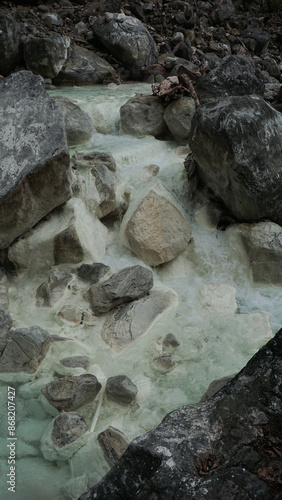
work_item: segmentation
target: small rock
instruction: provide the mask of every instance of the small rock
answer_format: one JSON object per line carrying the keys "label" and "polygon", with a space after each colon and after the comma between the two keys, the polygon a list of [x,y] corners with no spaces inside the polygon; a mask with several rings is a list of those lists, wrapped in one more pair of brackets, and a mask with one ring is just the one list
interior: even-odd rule
{"label": "small rock", "polygon": [[122,432],[115,428],[110,426],[105,431],[101,432],[98,436],[98,441],[103,451],[104,456],[108,464],[112,467],[116,464],[119,459],[125,452],[130,442],[127,436]]}
{"label": "small rock", "polygon": [[68,445],[82,436],[88,431],[88,427],[83,417],[73,412],[63,412],[57,416],[54,422],[51,437],[53,442],[56,446],[61,447]]}
{"label": "small rock", "polygon": [[8,333],[5,347],[0,358],[0,372],[4,373],[19,372],[34,373],[45,357],[49,349],[51,339],[49,333],[37,326],[31,326],[33,327],[12,330]]}
{"label": "small rock", "polygon": [[150,178],[155,176],[159,173],[160,167],[158,165],[154,164],[151,164],[144,167],[143,170],[145,174],[146,178]]}
{"label": "small rock", "polygon": [[167,130],[166,124],[163,118],[164,110],[164,106],[161,99],[159,97],[150,95],[151,96],[140,96],[129,99],[120,109],[120,117],[122,130],[124,134],[132,135],[138,137],[149,135],[156,136],[154,137],[162,136]]}
{"label": "small rock", "polygon": [[79,356],[74,356],[63,358],[60,362],[63,366],[72,368],[76,368],[80,367],[85,369],[85,371],[88,367],[90,362],[90,358],[86,356],[81,356],[77,355]]}
{"label": "small rock", "polygon": [[134,400],[138,391],[136,385],[125,375],[119,375],[117,376],[111,377],[107,380],[106,387],[106,394],[109,399],[110,400],[122,405],[130,405]]}
{"label": "small rock", "polygon": [[39,307],[52,307],[62,296],[68,284],[72,278],[72,274],[65,273],[58,271],[54,271],[56,272],[51,273],[47,282],[42,283],[38,288],[36,292],[36,305]]}
{"label": "small rock", "polygon": [[177,347],[180,345],[180,341],[177,338],[173,333],[169,333],[164,337],[163,341],[163,345],[167,346],[168,347]]}
{"label": "small rock", "polygon": [[51,405],[52,405],[60,411],[72,411],[77,409],[84,405],[93,401],[101,389],[101,384],[94,375],[88,374],[69,377],[63,377],[47,384],[42,390],[42,392]]}
{"label": "small rock", "polygon": [[92,120],[88,114],[83,111],[80,107],[73,103],[71,99],[65,97],[59,96],[54,96],[53,98],[59,106],[62,112],[64,118],[67,137],[68,142],[69,146],[72,146],[85,143],[91,139],[94,129],[94,124]]}
{"label": "small rock", "polygon": [[87,281],[91,281],[93,284],[98,282],[102,277],[110,271],[110,267],[102,263],[95,263],[91,264],[83,264],[78,268],[77,272],[77,276],[81,279]]}
{"label": "small rock", "polygon": [[1,354],[6,346],[7,342],[7,336],[12,326],[13,321],[11,316],[4,306],[0,303],[0,354]]}
{"label": "small rock", "polygon": [[89,296],[92,309],[95,314],[102,314],[119,305],[139,298],[147,294],[153,285],[153,275],[152,271],[144,267],[138,265],[124,268],[111,276],[109,279],[100,284],[95,284],[90,287],[89,292]]}
{"label": "small rock", "polygon": [[161,373],[165,373],[171,370],[175,367],[176,363],[175,362],[172,358],[170,354],[161,354],[153,358],[152,363],[155,369]]}
{"label": "small rock", "polygon": [[76,152],[73,156],[74,159],[79,161],[82,165],[90,167],[97,167],[102,164],[108,168],[111,172],[116,172],[117,168],[116,162],[111,154],[106,153],[102,152],[90,151],[88,152]]}
{"label": "small rock", "polygon": [[71,225],[62,231],[55,237],[54,242],[54,256],[56,265],[64,263],[80,263],[83,259],[83,249],[78,236],[75,225]]}
{"label": "small rock", "polygon": [[231,380],[233,379],[235,375],[230,375],[232,376],[228,376],[218,379],[217,379],[211,382],[207,390],[203,395],[200,400],[200,402],[206,401],[206,400],[210,398],[215,394],[224,386]]}

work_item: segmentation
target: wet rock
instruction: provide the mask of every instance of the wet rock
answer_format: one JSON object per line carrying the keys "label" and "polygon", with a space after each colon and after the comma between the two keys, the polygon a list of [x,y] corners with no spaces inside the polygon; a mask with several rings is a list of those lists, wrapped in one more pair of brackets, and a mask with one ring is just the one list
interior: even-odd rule
{"label": "wet rock", "polygon": [[111,426],[102,432],[98,436],[98,441],[103,451],[104,456],[106,460],[110,467],[113,467],[125,452],[129,445],[130,441],[126,435],[123,432]]}
{"label": "wet rock", "polygon": [[64,358],[60,360],[60,362],[63,366],[73,368],[84,368],[85,370],[87,369],[90,362],[90,358],[87,356],[82,356],[76,355],[78,356],[73,356]]}
{"label": "wet rock", "polygon": [[7,286],[4,284],[0,284],[0,304],[7,309],[8,309],[9,305],[9,300]]}
{"label": "wet rock", "polygon": [[80,376],[64,377],[60,378],[46,385],[42,390],[42,392],[50,404],[52,405],[60,411],[73,411],[93,401],[101,389],[101,385],[95,376],[90,374],[85,374]]}
{"label": "wet rock", "polygon": [[134,400],[138,391],[136,385],[125,375],[120,375],[111,377],[107,380],[106,387],[106,394],[108,399],[122,405],[130,405]]}
{"label": "wet rock", "polygon": [[46,92],[41,78],[25,71],[13,74],[0,82],[0,105],[2,117],[2,126],[5,131],[1,136],[0,143],[0,178],[1,182],[0,199],[0,249],[9,246],[19,236],[32,227],[43,217],[56,207],[70,198],[71,194],[70,183],[69,156],[63,119],[58,107],[54,101]]}
{"label": "wet rock", "polygon": [[20,46],[20,26],[11,16],[1,13],[0,18],[0,74],[6,76],[22,61]]}
{"label": "wet rock", "polygon": [[107,319],[104,324],[102,332],[102,337],[104,341],[117,351],[121,351],[134,341],[147,332],[160,315],[173,306],[177,304],[177,296],[173,290],[165,287],[155,287],[148,296],[142,298],[120,307],[112,312]]}
{"label": "wet rock", "polygon": [[34,273],[40,269],[48,269],[58,263],[78,263],[83,260],[99,260],[104,256],[107,237],[107,229],[100,221],[89,213],[82,200],[73,197],[64,207],[54,211],[32,231],[27,234],[14,244],[10,246],[8,254],[10,261],[20,268],[28,268]]}
{"label": "wet rock", "polygon": [[51,339],[49,333],[37,326],[31,326],[33,327],[11,330],[8,334],[6,340],[6,345],[0,358],[0,372],[4,373],[19,372],[34,373],[45,357],[49,349]]}
{"label": "wet rock", "polygon": [[7,336],[12,326],[12,318],[8,311],[6,309],[1,303],[0,306],[0,354],[1,354],[6,346],[7,342]]}
{"label": "wet rock", "polygon": [[98,282],[102,277],[110,271],[110,267],[102,263],[95,263],[91,264],[83,264],[78,268],[77,272],[77,276],[81,279],[83,280],[92,282],[93,284]]}
{"label": "wet rock", "polygon": [[151,265],[156,266],[172,260],[185,250],[192,236],[192,231],[187,221],[166,194],[165,190],[160,194],[153,189],[151,189],[141,202],[129,220],[126,225],[125,232],[129,247],[139,258]]}
{"label": "wet rock", "polygon": [[281,265],[282,259],[282,226],[269,222],[260,222],[256,224],[245,224],[235,225],[227,229],[227,237],[232,238],[235,234],[243,244],[248,256],[254,281],[259,283],[278,284],[282,284],[282,269]]}
{"label": "wet rock", "polygon": [[175,140],[183,141],[188,139],[191,126],[191,122],[195,111],[195,103],[194,99],[187,97],[183,97],[179,99],[170,103],[165,109],[163,117],[166,124],[173,136]]}
{"label": "wet rock", "polygon": [[95,323],[97,318],[86,308],[82,307],[79,305],[65,304],[60,310],[58,314],[59,317],[66,321],[79,324],[90,323],[90,324]]}
{"label": "wet rock", "polygon": [[[125,454],[103,480],[82,496],[79,500],[92,500],[99,498],[115,499],[117,490],[121,498],[136,498],[144,500],[154,496],[163,500],[188,498],[197,500],[205,498],[216,500],[251,498],[270,500],[276,492],[280,492],[281,456],[280,458],[282,400],[281,387],[279,383],[282,366],[282,330],[249,361],[243,370],[211,398],[205,402],[185,406],[168,414],[157,428],[131,442]],[[279,453],[274,452],[274,448],[279,449]]]}
{"label": "wet rock", "polygon": [[163,345],[167,347],[177,347],[180,345],[180,341],[177,338],[173,333],[169,333],[164,337],[163,341]]}
{"label": "wet rock", "polygon": [[236,290],[233,286],[221,284],[206,284],[201,288],[200,293],[200,299],[202,307],[206,310],[213,313],[220,314],[234,314],[237,309],[236,294]]}
{"label": "wet rock", "polygon": [[120,14],[113,14],[112,18],[100,17],[96,18],[92,26],[94,34],[105,47],[124,67],[130,71],[131,78],[138,79],[142,78],[143,69],[147,66],[157,63],[158,53],[156,45],[152,37],[142,23],[138,19]]}
{"label": "wet rock", "polygon": [[115,74],[114,68],[104,59],[100,57],[95,53],[83,47],[76,46],[71,49],[67,60],[57,77],[53,80],[55,84],[68,84],[79,85],[103,83],[104,79]]}
{"label": "wet rock", "polygon": [[53,442],[56,446],[61,447],[68,445],[76,440],[82,436],[88,431],[88,427],[83,417],[76,413],[72,412],[63,412],[59,415],[58,415],[54,421],[53,428],[51,436]]}
{"label": "wet rock", "polygon": [[252,59],[244,56],[230,56],[219,66],[214,69],[204,76],[197,80],[195,86],[195,90],[202,105],[212,99],[228,96],[239,96],[255,94],[261,95],[263,96],[265,88],[264,78],[261,72],[256,67]]}
{"label": "wet rock", "polygon": [[73,276],[70,274],[58,271],[54,271],[56,272],[51,273],[47,282],[42,283],[38,288],[36,292],[36,305],[39,307],[51,307],[62,297],[69,282],[72,280]]}
{"label": "wet rock", "polygon": [[282,125],[282,115],[265,103],[260,96],[245,96],[243,97],[229,97],[200,106],[193,117],[189,143],[194,159],[197,163],[196,171],[202,182],[236,219],[247,222],[265,219],[269,219],[282,225],[282,210],[280,201],[282,186],[281,168],[282,138],[279,132]]}
{"label": "wet rock", "polygon": [[160,168],[158,165],[154,164],[152,164],[145,166],[143,169],[144,173],[146,178],[150,179],[151,177],[155,177],[159,172]]}
{"label": "wet rock", "polygon": [[88,151],[86,152],[76,152],[73,156],[73,158],[83,165],[87,166],[90,168],[97,167],[102,164],[103,165],[113,172],[116,172],[117,168],[116,162],[111,154],[102,152],[92,151]]}
{"label": "wet rock", "polygon": [[163,353],[159,355],[154,357],[152,361],[152,364],[155,369],[161,373],[165,373],[173,369],[176,365],[176,364],[171,355],[172,354]]}
{"label": "wet rock", "polygon": [[66,130],[67,138],[69,146],[71,146],[88,142],[92,136],[94,128],[94,125],[92,120],[87,113],[84,112],[80,107],[75,104],[69,99],[65,97],[59,96],[54,96],[54,99],[59,106],[62,112],[64,118]]}
{"label": "wet rock", "polygon": [[116,199],[116,195],[117,177],[114,172],[110,171],[105,165],[101,164],[91,169],[91,172],[95,180],[95,185],[97,190],[99,194],[99,208],[97,214],[99,218],[104,217],[112,212],[116,209],[117,204]]}
{"label": "wet rock", "polygon": [[80,242],[79,237],[77,233],[75,225],[72,224],[68,227],[55,236],[54,241],[54,254],[55,264],[58,265],[64,263],[80,263],[83,259],[83,248]]}
{"label": "wet rock", "polygon": [[153,275],[152,271],[142,266],[137,265],[125,268],[112,275],[109,279],[100,284],[95,284],[90,287],[89,292],[89,296],[92,309],[95,314],[102,314],[121,304],[135,300],[147,294],[153,285]]}
{"label": "wet rock", "polygon": [[128,100],[120,109],[120,113],[121,125],[123,133],[139,137],[139,136],[152,135],[156,137],[163,135],[167,129],[163,116],[164,112],[164,106],[160,98],[153,96],[141,96],[137,97],[134,97]]}
{"label": "wet rock", "polygon": [[45,38],[29,38],[24,43],[24,57],[27,68],[35,74],[41,75],[52,79],[60,72],[67,58],[70,41],[69,37],[53,36]]}

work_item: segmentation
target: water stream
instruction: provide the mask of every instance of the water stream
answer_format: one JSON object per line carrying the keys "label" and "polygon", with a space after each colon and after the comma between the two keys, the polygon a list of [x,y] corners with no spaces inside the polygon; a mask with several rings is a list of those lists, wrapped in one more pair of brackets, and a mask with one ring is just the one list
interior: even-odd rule
{"label": "water stream", "polygon": [[[173,261],[153,269],[155,284],[164,285],[175,291],[178,297],[174,305],[155,322],[149,332],[118,354],[102,340],[100,332],[103,319],[83,324],[72,324],[61,319],[57,314],[63,303],[59,301],[53,308],[37,308],[35,300],[36,289],[48,276],[51,271],[41,270],[33,273],[32,266],[11,278],[9,290],[10,310],[16,328],[38,324],[50,333],[71,338],[69,342],[55,342],[35,375],[1,375],[1,408],[7,408],[7,384],[16,386],[17,430],[17,488],[13,500],[75,500],[84,491],[101,479],[109,468],[97,441],[97,435],[111,425],[123,432],[131,439],[156,426],[168,412],[180,406],[198,401],[212,380],[238,372],[258,349],[282,326],[282,287],[255,285],[252,281],[248,264],[224,233],[216,230],[206,223],[205,210],[200,204],[196,205],[187,194],[187,183],[183,163],[186,154],[177,143],[156,140],[152,137],[136,138],[123,135],[120,129],[119,118],[119,107],[136,93],[150,93],[150,86],[143,84],[128,84],[77,88],[59,88],[49,93],[71,98],[92,117],[96,128],[91,140],[85,145],[70,149],[72,154],[76,151],[97,151],[111,153],[116,161],[119,180],[118,193],[130,188],[132,201],[158,180],[165,186],[185,214],[193,230],[193,240],[185,252]],[[64,357],[78,354],[90,356],[91,361],[88,372],[95,374],[103,385],[109,376],[126,374],[138,386],[137,405],[127,408],[111,403],[101,394],[94,402],[77,411],[85,418],[90,429],[85,444],[70,457],[52,455],[44,438],[58,412],[44,401],[41,388],[56,375],[69,375],[75,372],[60,365],[59,360]],[[130,265],[140,264],[148,267],[126,248],[120,231],[121,221],[107,222],[108,240],[105,256],[98,260],[110,266],[113,272]],[[205,304],[202,293],[205,286],[210,285],[228,285],[236,289],[237,312],[233,312],[231,307],[218,308]],[[158,371],[151,360],[161,351],[161,339],[171,331],[180,341],[180,347],[166,349],[175,362],[175,368],[165,373]],[[6,414],[4,409],[0,421],[2,430],[0,469],[1,477],[5,479],[7,472]],[[87,182],[87,172],[73,170],[74,184],[79,182],[86,199],[87,208],[91,211],[91,192]],[[81,301],[80,284],[76,281],[68,293],[74,306]],[[161,168],[156,178],[149,177],[144,167],[154,163]],[[64,265],[62,269],[70,271],[79,266]],[[86,373],[81,367],[74,374]]]}

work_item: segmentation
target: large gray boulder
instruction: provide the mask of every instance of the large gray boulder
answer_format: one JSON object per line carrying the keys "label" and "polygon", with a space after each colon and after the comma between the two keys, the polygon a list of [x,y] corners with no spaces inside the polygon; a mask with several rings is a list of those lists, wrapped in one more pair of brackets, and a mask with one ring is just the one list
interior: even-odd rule
{"label": "large gray boulder", "polygon": [[124,67],[130,71],[131,78],[136,79],[142,78],[143,70],[146,66],[157,63],[158,57],[158,51],[154,40],[140,20],[133,17],[122,14],[109,14],[111,15],[102,16],[95,19],[92,26],[94,34],[99,40],[109,51]]}
{"label": "large gray boulder", "polygon": [[20,25],[10,16],[5,14],[1,14],[0,17],[0,75],[7,76],[16,66],[22,62],[22,57],[20,47]]}
{"label": "large gray boulder", "polygon": [[67,138],[69,146],[81,144],[88,142],[92,136],[94,128],[94,124],[92,120],[89,115],[82,110],[79,106],[72,102],[72,100],[68,98],[60,96],[54,96],[53,98],[60,108],[64,118]]}
{"label": "large gray boulder", "polygon": [[257,69],[251,58],[244,56],[238,56],[232,55],[226,59],[222,64],[214,69],[204,76],[197,80],[195,85],[195,89],[201,104],[207,103],[211,99],[228,96],[237,96],[257,94],[263,96],[265,87],[264,78],[263,74]]}
{"label": "large gray boulder", "polygon": [[81,85],[103,83],[104,79],[112,75],[115,75],[115,70],[106,60],[100,57],[92,51],[89,50],[83,47],[75,46],[70,50],[68,58],[57,77],[54,79],[54,83],[59,84],[66,84]]}
{"label": "large gray boulder", "polygon": [[70,38],[57,35],[45,38],[29,38],[24,43],[24,58],[26,63],[27,69],[31,71],[35,74],[39,74],[48,78],[54,78],[60,71],[67,58],[68,53],[68,49],[70,45]]}
{"label": "large gray boulder", "polygon": [[80,500],[105,499],[110,500],[139,498],[138,500],[158,499],[163,500],[242,500],[253,499],[260,500],[281,499],[281,475],[282,469],[281,454],[282,398],[281,373],[282,367],[282,329],[278,334],[263,347],[249,362],[245,368],[226,385],[205,402],[185,406],[168,414],[157,428],[131,442],[127,450],[113,469],[91,490],[81,496]]}
{"label": "large gray boulder", "polygon": [[138,299],[147,294],[153,285],[153,275],[152,271],[139,265],[124,268],[114,274],[107,280],[100,284],[93,284],[89,290],[89,296],[92,309],[95,314],[101,314],[106,312],[118,305]]}
{"label": "large gray boulder", "polygon": [[0,82],[0,101],[2,133],[0,139],[0,248],[8,247],[16,238],[32,227],[48,213],[71,197],[69,156],[64,123],[62,115],[56,103],[45,91],[42,78],[26,71],[22,71],[13,74]]}
{"label": "large gray boulder", "polygon": [[236,219],[247,222],[256,221],[267,218],[281,225],[282,221],[282,206],[281,202],[282,184],[282,136],[281,132],[282,122],[282,115],[271,107],[259,96],[245,96],[243,97],[228,97],[208,103],[199,107],[193,117],[189,143],[194,159],[197,164],[196,171],[201,181],[216,198],[221,201]]}
{"label": "large gray boulder", "polygon": [[159,97],[150,95],[151,96],[140,96],[129,99],[120,109],[121,126],[123,133],[139,137],[147,135],[152,135],[156,137],[163,135],[167,130],[166,124],[164,120],[164,106],[162,101]]}
{"label": "large gray boulder", "polygon": [[49,349],[51,341],[50,334],[36,325],[31,327],[12,330],[7,334],[5,347],[0,358],[0,372],[4,373],[19,372],[34,373],[45,357]]}

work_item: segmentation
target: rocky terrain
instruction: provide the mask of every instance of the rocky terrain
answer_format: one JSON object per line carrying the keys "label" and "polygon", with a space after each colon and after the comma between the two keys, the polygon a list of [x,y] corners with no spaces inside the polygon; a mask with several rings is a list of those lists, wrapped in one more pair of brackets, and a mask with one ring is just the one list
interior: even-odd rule
{"label": "rocky terrain", "polygon": [[[197,224],[216,236],[213,241],[216,253],[216,239],[233,251],[253,287],[282,287],[282,176],[281,3],[277,0],[254,2],[220,0],[215,2],[103,0],[96,2],[62,0],[58,1],[3,1],[0,7],[0,105],[3,131],[0,138],[0,379],[15,384],[25,403],[20,410],[39,425],[35,445],[22,452],[52,463],[70,462],[72,471],[81,470],[59,498],[75,500],[83,493],[80,499],[192,499],[281,500],[282,471],[281,370],[281,330],[273,337],[266,313],[241,314],[235,288],[226,282],[200,281],[208,272],[197,247]],[[94,432],[101,412],[106,421],[114,404],[132,422],[141,408],[146,418],[146,392],[152,381],[146,373],[137,384],[128,375],[127,351],[133,349],[132,374],[139,362],[145,364],[156,386],[163,377],[180,369],[179,379],[186,381],[185,362],[193,363],[193,348],[205,361],[210,357],[205,351],[209,336],[217,338],[230,325],[236,343],[244,346],[247,359],[259,347],[269,340],[235,377],[224,378],[201,402],[185,406],[166,416],[157,428],[130,443],[128,436],[111,424],[96,436]],[[103,150],[83,149],[95,135],[153,139],[152,151],[168,141],[183,159],[180,176],[171,164],[168,171],[153,162],[141,167],[136,181],[132,167],[128,180],[125,173],[126,155],[119,162]],[[111,90],[131,81],[151,84],[152,93],[141,93],[123,101],[115,117],[114,104],[110,111],[112,122],[100,121],[77,105],[84,101],[46,93],[64,86],[73,87],[101,84]],[[166,328],[161,338],[148,339],[143,360],[135,360],[144,339],[157,321],[189,296],[192,280],[198,287],[193,306],[176,313],[195,317],[205,331],[204,340],[188,338],[190,326],[178,327],[185,343]],[[97,486],[80,464],[94,437],[112,470]],[[15,302],[19,301],[39,322],[38,326],[23,325]],[[116,245],[120,254],[114,269],[101,261],[118,252],[110,247]],[[103,373],[106,356],[121,371]],[[51,334],[40,326],[40,313],[51,329]],[[172,280],[179,276],[185,280],[185,291],[178,285]],[[222,336],[218,351],[230,348]],[[163,178],[169,173],[171,185]],[[189,350],[186,360],[185,342]]]}

